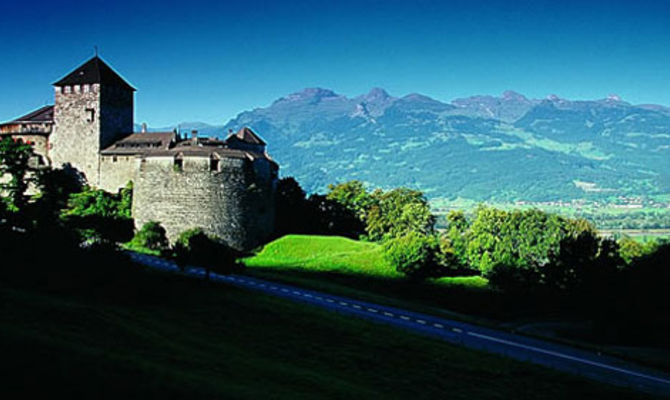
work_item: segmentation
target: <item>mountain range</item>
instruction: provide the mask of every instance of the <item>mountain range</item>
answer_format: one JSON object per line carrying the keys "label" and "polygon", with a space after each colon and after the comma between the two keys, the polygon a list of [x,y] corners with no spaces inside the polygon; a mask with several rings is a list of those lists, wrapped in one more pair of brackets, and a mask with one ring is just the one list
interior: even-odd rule
{"label": "mountain range", "polygon": [[431,198],[465,198],[480,201],[546,201],[625,196],[644,196],[670,193],[670,108],[658,105],[633,105],[614,95],[599,100],[575,101],[552,95],[544,99],[530,99],[519,93],[507,91],[498,96],[481,95],[458,99],[445,103],[417,93],[395,98],[380,88],[373,88],[369,93],[350,98],[322,88],[309,88],[278,99],[269,106],[242,112],[223,126],[215,126],[199,123],[180,123],[182,129],[197,129],[205,136],[225,136],[228,131],[248,125],[269,143],[269,151],[280,164],[283,176],[294,176],[308,192],[324,191],[330,183],[358,179],[373,187],[387,188],[401,186],[421,189]]}

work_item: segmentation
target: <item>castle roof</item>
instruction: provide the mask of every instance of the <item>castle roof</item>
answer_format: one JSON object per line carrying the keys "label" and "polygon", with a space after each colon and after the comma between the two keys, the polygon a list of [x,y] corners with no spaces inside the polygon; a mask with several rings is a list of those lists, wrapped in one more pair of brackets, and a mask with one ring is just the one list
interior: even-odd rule
{"label": "castle roof", "polygon": [[135,89],[129,84],[97,55],[92,58],[52,85],[57,86],[63,86],[83,84],[92,84],[96,83],[114,86],[120,86],[135,91]]}
{"label": "castle roof", "polygon": [[226,140],[226,142],[233,142],[238,141],[250,144],[259,145],[267,145],[257,134],[247,127],[243,127],[236,133],[229,136]]}
{"label": "castle roof", "polygon": [[52,123],[54,118],[54,105],[47,105],[15,119],[6,124],[25,123]]}
{"label": "castle roof", "polygon": [[141,133],[133,133],[118,141],[100,152],[104,155],[125,155],[148,154],[165,151],[169,149],[176,141],[176,132],[143,132]]}

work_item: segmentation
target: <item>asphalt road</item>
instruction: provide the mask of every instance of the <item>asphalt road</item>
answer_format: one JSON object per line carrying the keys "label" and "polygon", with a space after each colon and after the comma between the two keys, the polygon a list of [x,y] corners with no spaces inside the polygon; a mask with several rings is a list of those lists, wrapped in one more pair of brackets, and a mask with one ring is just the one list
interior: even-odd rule
{"label": "asphalt road", "polygon": [[[586,350],[501,331],[406,310],[367,302],[260,279],[241,275],[222,275],[211,273],[209,279],[243,288],[259,291],[273,295],[307,303],[330,310],[396,326],[421,334],[433,336],[451,343],[553,368],[561,371],[586,377],[599,381],[656,395],[670,396],[670,375],[665,373],[631,363],[614,357],[601,355]],[[173,262],[156,257],[135,253],[129,253],[133,260],[146,266],[172,272],[181,272]],[[204,279],[205,271],[200,268],[187,268],[183,274]]]}

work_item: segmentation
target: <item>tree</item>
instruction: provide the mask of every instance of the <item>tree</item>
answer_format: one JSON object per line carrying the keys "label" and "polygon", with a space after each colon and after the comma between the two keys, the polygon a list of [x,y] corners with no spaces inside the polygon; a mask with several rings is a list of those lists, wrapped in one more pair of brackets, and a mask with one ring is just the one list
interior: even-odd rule
{"label": "tree", "polygon": [[164,251],[170,246],[167,238],[165,229],[157,221],[149,221],[143,225],[141,229],[137,232],[131,241],[131,244],[137,246],[153,250]]}
{"label": "tree", "polygon": [[431,214],[428,202],[422,192],[405,188],[397,188],[387,192],[379,190],[374,191],[371,196],[371,205],[366,220],[366,231],[370,240],[379,241],[387,237],[401,237],[410,232],[415,232],[425,235],[431,235],[434,231],[435,217]]}
{"label": "tree", "polygon": [[307,233],[309,224],[308,217],[304,214],[307,204],[304,190],[300,187],[299,183],[292,177],[287,177],[279,180],[277,184],[276,193],[276,216],[275,227],[276,235],[279,236],[291,233]]}
{"label": "tree", "polygon": [[365,232],[363,222],[356,216],[355,212],[336,201],[330,199],[322,195],[314,194],[309,197],[303,212],[308,216],[307,232],[315,234],[336,235],[357,238]]}
{"label": "tree", "polygon": [[334,201],[342,205],[355,214],[361,221],[365,221],[370,207],[373,201],[370,194],[366,190],[363,183],[356,180],[328,186],[329,191],[326,196],[328,200]]}
{"label": "tree", "polygon": [[237,265],[236,261],[241,255],[239,252],[229,246],[221,239],[217,237],[207,235],[200,227],[181,232],[172,249],[173,256],[176,260],[178,265],[182,271],[186,264],[198,265],[205,268],[207,279],[211,270],[223,273],[228,273],[234,270]]}
{"label": "tree", "polygon": [[117,242],[126,242],[132,239],[134,229],[132,220],[130,216],[130,205],[132,201],[132,187],[130,184],[116,194],[112,194],[102,190],[85,187],[82,192],[71,194],[67,203],[67,207],[61,211],[61,219],[79,232],[83,240],[88,243],[94,243],[102,241]]}
{"label": "tree", "polygon": [[384,242],[384,256],[395,269],[411,278],[418,279],[424,279],[430,277],[436,277],[444,275],[444,268],[439,262],[438,254],[439,252],[439,245],[435,236],[428,236],[418,232],[411,231],[402,236],[391,238]]}
{"label": "tree", "polygon": [[0,194],[8,210],[16,212],[23,210],[28,200],[26,193],[30,183],[34,181],[35,177],[33,173],[34,169],[30,165],[31,160],[35,157],[32,146],[24,142],[20,139],[16,139],[9,137],[5,137],[0,142]]}

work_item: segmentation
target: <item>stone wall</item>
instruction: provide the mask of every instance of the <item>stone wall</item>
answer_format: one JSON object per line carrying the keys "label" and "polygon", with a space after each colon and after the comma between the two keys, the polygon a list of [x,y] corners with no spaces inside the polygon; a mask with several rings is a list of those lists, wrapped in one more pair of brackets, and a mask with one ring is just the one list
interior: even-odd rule
{"label": "stone wall", "polygon": [[98,155],[100,148],[99,143],[100,121],[100,84],[89,85],[85,92],[81,85],[61,87],[55,87],[54,128],[50,138],[49,157],[54,168],[58,168],[68,163],[84,174],[89,183],[97,185],[98,181]]}
{"label": "stone wall", "polygon": [[115,194],[120,189],[126,186],[129,181],[135,181],[135,174],[140,160],[134,155],[100,155],[100,177],[99,188]]}
{"label": "stone wall", "polygon": [[101,185],[99,151],[133,132],[133,93],[130,89],[102,86],[98,84],[55,87],[54,128],[50,138],[49,156],[53,166],[57,168],[64,164],[69,163],[84,174],[89,184],[97,187]]}
{"label": "stone wall", "polygon": [[135,182],[133,200],[133,215],[138,229],[148,221],[159,221],[165,228],[171,243],[185,230],[198,227],[225,240],[229,245],[240,250],[247,250],[257,246],[269,238],[274,228],[274,196],[275,174],[271,172],[274,167],[265,159],[249,160],[226,158],[219,160],[219,171],[210,171],[210,157],[184,157],[182,171],[177,170],[172,157],[148,157],[139,161],[139,168]]}

